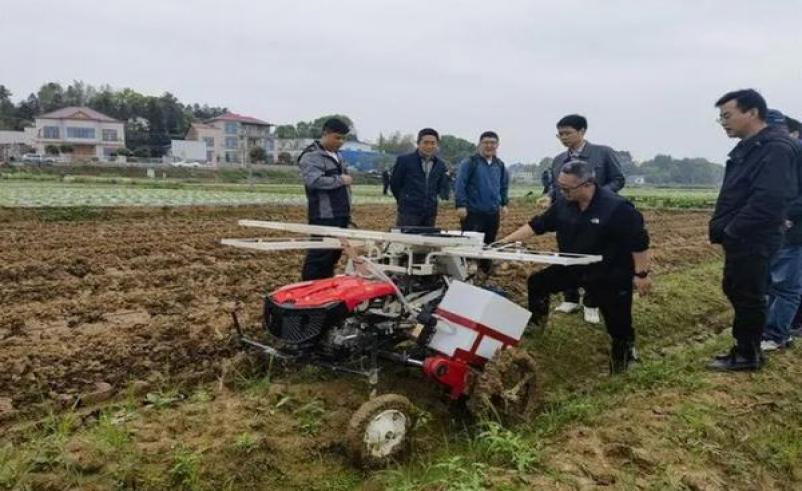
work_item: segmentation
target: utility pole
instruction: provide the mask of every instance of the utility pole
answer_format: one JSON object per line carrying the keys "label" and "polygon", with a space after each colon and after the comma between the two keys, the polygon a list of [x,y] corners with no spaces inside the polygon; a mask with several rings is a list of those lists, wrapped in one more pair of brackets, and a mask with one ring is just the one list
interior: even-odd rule
{"label": "utility pole", "polygon": [[247,134],[244,123],[240,122],[240,138],[243,144],[242,158],[248,172],[248,185],[251,190],[253,187],[253,181],[252,168],[250,162],[248,158],[248,145]]}

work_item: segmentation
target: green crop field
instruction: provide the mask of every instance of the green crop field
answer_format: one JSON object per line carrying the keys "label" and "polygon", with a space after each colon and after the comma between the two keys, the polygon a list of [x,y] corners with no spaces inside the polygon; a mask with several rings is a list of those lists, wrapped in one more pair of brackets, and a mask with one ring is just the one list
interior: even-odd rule
{"label": "green crop field", "polygon": [[[306,201],[302,185],[298,184],[188,182],[180,180],[160,180],[156,181],[121,177],[115,178],[100,178],[92,176],[68,176],[60,180],[52,179],[21,179],[4,177],[0,182],[0,207],[61,207],[84,206],[92,207],[225,205],[272,204],[303,205]],[[628,188],[622,193],[642,208],[690,209],[709,208],[715,203],[717,189],[678,189]],[[392,203],[392,197],[381,195],[381,185],[361,184],[353,187],[354,203]],[[539,191],[527,186],[512,186],[509,197],[533,203],[541,196]]]}

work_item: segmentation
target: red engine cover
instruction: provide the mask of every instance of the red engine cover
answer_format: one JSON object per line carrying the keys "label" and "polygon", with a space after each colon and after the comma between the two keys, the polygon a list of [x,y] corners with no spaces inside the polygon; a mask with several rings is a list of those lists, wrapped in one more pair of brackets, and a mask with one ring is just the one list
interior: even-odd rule
{"label": "red engine cover", "polygon": [[354,276],[341,275],[336,277],[291,284],[283,287],[270,294],[271,300],[277,304],[288,304],[300,308],[312,308],[321,307],[333,302],[345,302],[347,309],[350,311],[364,301],[376,298],[395,294],[395,288],[391,283],[366,279]]}

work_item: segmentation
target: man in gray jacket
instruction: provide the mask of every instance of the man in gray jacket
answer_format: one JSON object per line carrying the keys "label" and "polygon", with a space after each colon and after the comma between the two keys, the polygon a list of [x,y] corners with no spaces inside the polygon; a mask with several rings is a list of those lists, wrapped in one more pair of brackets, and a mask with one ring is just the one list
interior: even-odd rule
{"label": "man in gray jacket", "polygon": [[[351,206],[350,187],[352,180],[338,151],[345,141],[350,128],[342,121],[333,117],[324,123],[322,137],[306,148],[297,159],[303,179],[308,203],[308,224],[347,228],[350,222]],[[302,272],[302,281],[333,277],[335,266],[343,251],[338,250],[308,250]]]}
{"label": "man in gray jacket", "polygon": [[[556,182],[564,163],[574,160],[580,160],[588,162],[592,165],[597,186],[617,192],[625,186],[625,179],[620,162],[614,150],[607,146],[593,144],[584,139],[588,124],[586,118],[577,114],[570,114],[560,119],[557,123],[558,137],[567,150],[556,156],[552,163],[552,182]],[[554,311],[565,313],[572,313],[580,308],[579,290],[571,289],[564,292],[564,301]],[[601,322],[599,310],[591,296],[585,295],[584,302],[584,317],[586,322],[597,324]],[[558,199],[562,199],[555,186],[552,186],[545,201],[550,205]],[[558,247],[561,239],[558,233]]]}

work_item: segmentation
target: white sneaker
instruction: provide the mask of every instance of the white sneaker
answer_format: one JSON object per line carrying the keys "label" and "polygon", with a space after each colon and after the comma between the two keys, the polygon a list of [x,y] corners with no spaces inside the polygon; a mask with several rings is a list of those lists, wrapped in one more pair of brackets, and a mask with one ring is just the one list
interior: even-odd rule
{"label": "white sneaker", "polygon": [[598,308],[592,308],[584,307],[584,318],[585,322],[593,324],[597,324],[601,323],[600,313]]}
{"label": "white sneaker", "polygon": [[577,311],[580,307],[578,303],[570,302],[563,302],[555,308],[555,312],[569,314]]}
{"label": "white sneaker", "polygon": [[761,351],[765,352],[778,351],[784,349],[785,345],[776,342],[772,340],[763,340],[760,345]]}

